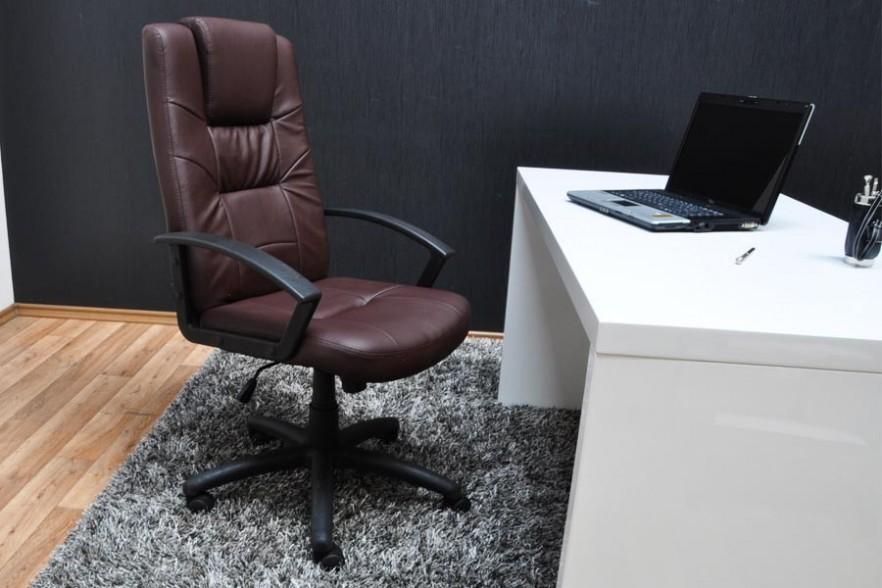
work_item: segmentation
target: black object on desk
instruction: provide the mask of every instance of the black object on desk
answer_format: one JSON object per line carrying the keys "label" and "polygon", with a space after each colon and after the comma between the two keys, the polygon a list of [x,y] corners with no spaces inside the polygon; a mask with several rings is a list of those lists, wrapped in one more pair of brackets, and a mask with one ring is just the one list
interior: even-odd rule
{"label": "black object on desk", "polygon": [[858,267],[870,267],[882,248],[882,193],[879,189],[879,178],[874,179],[872,175],[864,176],[865,184],[863,192],[856,195],[852,203],[845,245],[845,262]]}

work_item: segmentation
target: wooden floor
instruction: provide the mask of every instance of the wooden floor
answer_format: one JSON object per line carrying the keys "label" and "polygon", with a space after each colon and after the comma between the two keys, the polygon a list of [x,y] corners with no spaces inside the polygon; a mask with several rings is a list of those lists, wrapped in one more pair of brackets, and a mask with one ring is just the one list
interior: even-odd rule
{"label": "wooden floor", "polygon": [[20,316],[0,326],[0,587],[27,586],[83,512],[211,350],[185,341],[175,326],[30,317]]}

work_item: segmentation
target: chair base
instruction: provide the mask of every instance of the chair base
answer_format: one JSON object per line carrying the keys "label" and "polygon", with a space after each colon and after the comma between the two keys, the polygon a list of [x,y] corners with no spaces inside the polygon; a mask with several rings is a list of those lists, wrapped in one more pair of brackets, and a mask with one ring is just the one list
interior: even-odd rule
{"label": "chair base", "polygon": [[378,418],[339,428],[333,375],[315,370],[313,392],[308,425],[303,428],[278,419],[256,415],[249,416],[247,426],[253,441],[259,444],[276,440],[283,442],[280,447],[259,454],[245,456],[194,475],[185,482],[183,488],[188,508],[194,512],[211,510],[215,502],[208,490],[230,482],[272,472],[305,468],[310,469],[312,510],[310,535],[313,560],[327,570],[343,564],[343,552],[333,539],[334,470],[340,468],[381,475],[403,481],[439,493],[442,497],[442,505],[459,511],[469,511],[470,503],[459,485],[448,478],[417,465],[382,453],[358,448],[358,444],[370,439],[392,442],[399,437],[399,421],[393,418]]}

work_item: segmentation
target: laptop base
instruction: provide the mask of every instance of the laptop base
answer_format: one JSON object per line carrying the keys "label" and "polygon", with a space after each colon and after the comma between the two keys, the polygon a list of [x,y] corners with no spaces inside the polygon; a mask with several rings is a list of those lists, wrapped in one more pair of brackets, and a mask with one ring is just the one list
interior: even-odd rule
{"label": "laptop base", "polygon": [[628,200],[627,195],[628,191],[618,191],[614,193],[600,190],[568,191],[568,196],[573,202],[653,232],[694,232],[755,230],[759,225],[759,219],[740,216],[728,216],[705,218],[684,218],[662,210]]}

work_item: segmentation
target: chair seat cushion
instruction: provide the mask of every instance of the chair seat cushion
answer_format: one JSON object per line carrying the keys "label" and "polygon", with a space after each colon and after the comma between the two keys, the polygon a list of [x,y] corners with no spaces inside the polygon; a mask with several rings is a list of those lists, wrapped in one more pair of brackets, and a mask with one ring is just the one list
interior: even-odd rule
{"label": "chair seat cushion", "polygon": [[[441,290],[349,278],[329,278],[316,281],[315,285],[322,291],[322,297],[308,327],[299,350],[288,362],[320,369],[350,380],[365,382],[387,381],[412,375],[433,365],[447,356],[461,343],[467,334],[470,311],[468,301],[458,294]],[[279,340],[283,334],[297,302],[283,290],[211,308],[201,315],[201,327],[248,335],[269,340]]]}

